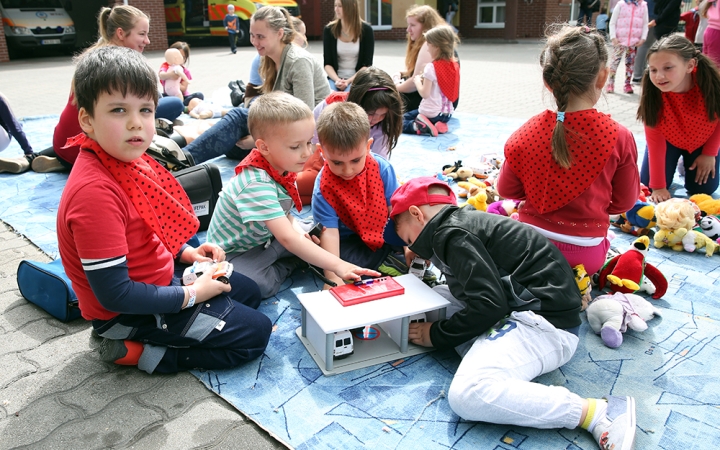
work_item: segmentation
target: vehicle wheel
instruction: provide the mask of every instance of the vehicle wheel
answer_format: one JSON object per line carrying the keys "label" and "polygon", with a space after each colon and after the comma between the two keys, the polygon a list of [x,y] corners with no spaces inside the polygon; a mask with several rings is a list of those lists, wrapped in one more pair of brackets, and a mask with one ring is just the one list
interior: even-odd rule
{"label": "vehicle wheel", "polygon": [[249,25],[249,21],[245,20],[240,20],[238,29],[237,38],[237,46],[249,46],[250,44]]}
{"label": "vehicle wheel", "polygon": [[229,279],[227,277],[223,276],[219,277],[218,276],[217,280],[225,284],[229,284]]}

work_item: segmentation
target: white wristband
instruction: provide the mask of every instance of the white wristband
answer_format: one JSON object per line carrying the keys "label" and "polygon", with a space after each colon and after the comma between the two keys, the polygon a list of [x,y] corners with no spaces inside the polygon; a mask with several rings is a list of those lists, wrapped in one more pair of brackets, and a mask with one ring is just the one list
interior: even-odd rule
{"label": "white wristband", "polygon": [[190,297],[187,304],[183,309],[185,309],[193,307],[195,303],[196,299],[196,291],[191,287],[187,287]]}

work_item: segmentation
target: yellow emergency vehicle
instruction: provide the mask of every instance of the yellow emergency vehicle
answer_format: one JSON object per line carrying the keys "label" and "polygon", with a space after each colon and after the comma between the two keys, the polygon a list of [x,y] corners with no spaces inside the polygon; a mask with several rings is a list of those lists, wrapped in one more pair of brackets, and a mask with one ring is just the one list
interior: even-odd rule
{"label": "yellow emergency vehicle", "polygon": [[285,7],[291,15],[300,17],[299,5],[293,0],[267,0],[256,2],[245,0],[164,0],[165,16],[168,36],[187,37],[228,36],[222,21],[227,13],[228,4],[235,6],[235,13],[240,19],[237,41],[238,46],[250,45],[249,30],[249,22],[252,15],[257,9],[267,5]]}

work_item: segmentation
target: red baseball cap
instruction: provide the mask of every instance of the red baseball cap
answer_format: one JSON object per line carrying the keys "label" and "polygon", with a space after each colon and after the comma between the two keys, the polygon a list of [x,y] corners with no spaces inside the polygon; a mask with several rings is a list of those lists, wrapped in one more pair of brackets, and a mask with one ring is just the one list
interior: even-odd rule
{"label": "red baseball cap", "polygon": [[[412,206],[445,204],[452,205],[457,205],[456,196],[446,182],[441,181],[434,177],[426,176],[411,179],[399,187],[394,193],[391,198],[391,211],[390,216],[393,218],[406,211]],[[429,188],[433,186],[438,186],[444,188],[448,194],[428,194]]]}

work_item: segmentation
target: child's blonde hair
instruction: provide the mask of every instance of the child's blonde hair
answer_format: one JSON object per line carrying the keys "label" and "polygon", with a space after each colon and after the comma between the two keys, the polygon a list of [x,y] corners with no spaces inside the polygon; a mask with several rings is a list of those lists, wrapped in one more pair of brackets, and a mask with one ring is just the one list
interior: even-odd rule
{"label": "child's blonde hair", "polygon": [[[295,37],[295,30],[292,22],[292,18],[288,11],[284,8],[271,6],[264,6],[256,11],[251,17],[251,21],[254,22],[262,20],[265,21],[268,27],[275,32],[282,30],[283,34],[281,41],[284,45],[288,45],[292,43]],[[268,93],[272,91],[276,80],[278,67],[276,67],[274,61],[270,58],[264,55],[261,62],[260,73],[264,81],[261,89],[263,93]]]}
{"label": "child's blonde hair", "polygon": [[[592,92],[600,70],[606,67],[608,56],[604,38],[597,30],[586,27],[562,26],[549,30],[547,43],[540,56],[540,64],[542,68],[543,79],[552,92],[556,102],[558,113],[564,113],[571,98],[576,97],[587,96]],[[556,122],[551,142],[553,159],[563,168],[569,168],[572,164],[572,159],[567,145],[566,132],[563,121]]]}
{"label": "child's blonde hair", "polygon": [[[406,17],[412,17],[422,25],[423,31],[429,30],[441,24],[445,24],[444,20],[433,7],[426,5],[414,5],[409,8],[406,13]],[[400,74],[406,79],[413,75],[418,56],[420,49],[425,42],[425,38],[423,34],[414,42],[408,34],[407,41],[405,64],[406,70]]]}
{"label": "child's blonde hair", "polygon": [[338,102],[330,105],[323,110],[318,119],[316,127],[319,142],[323,148],[327,148],[331,151],[343,155],[355,150],[361,144],[366,144],[369,138],[370,128],[367,113],[361,106],[351,102]]}
{"label": "child's blonde hair", "polygon": [[[695,75],[695,81],[698,85],[704,99],[709,121],[713,121],[720,117],[720,74],[716,65],[691,42],[686,37],[679,35],[669,35],[655,42],[647,52],[647,62],[652,54],[663,52],[673,53],[686,62],[695,59],[697,63],[697,71]],[[645,69],[642,81],[642,93],[636,118],[649,127],[656,127],[663,102],[661,92],[652,82],[649,75],[649,68]]]}
{"label": "child's blonde hair", "polygon": [[442,25],[433,28],[425,32],[424,35],[426,42],[438,48],[439,52],[437,56],[437,59],[449,60],[454,59],[455,50],[460,41],[457,35],[449,25]]}
{"label": "child's blonde hair", "polygon": [[117,5],[111,8],[105,7],[101,9],[98,16],[98,24],[100,39],[96,45],[106,45],[111,44],[116,33],[117,29],[122,29],[126,33],[132,30],[139,19],[144,18],[150,20],[149,16],[137,8],[129,5]]}
{"label": "child's blonde hair", "polygon": [[248,127],[251,135],[256,139],[265,139],[269,136],[276,130],[289,124],[295,122],[314,117],[309,107],[301,100],[289,94],[280,91],[276,91],[258,97],[252,104],[249,110],[248,117]]}

